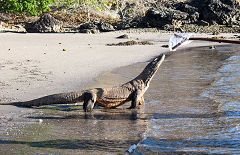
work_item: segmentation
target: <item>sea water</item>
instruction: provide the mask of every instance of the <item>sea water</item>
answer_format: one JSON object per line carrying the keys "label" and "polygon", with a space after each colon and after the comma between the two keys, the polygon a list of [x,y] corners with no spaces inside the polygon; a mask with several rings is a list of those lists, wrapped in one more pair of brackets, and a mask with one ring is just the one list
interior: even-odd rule
{"label": "sea water", "polygon": [[148,94],[148,109],[144,108],[146,113],[152,112],[153,114],[148,123],[148,127],[141,142],[139,142],[137,152],[146,154],[156,152],[160,154],[191,153],[189,154],[240,154],[240,46],[219,46],[214,51],[207,47],[203,48],[196,48],[191,50],[178,52],[168,57],[162,67],[160,72],[153,82]]}

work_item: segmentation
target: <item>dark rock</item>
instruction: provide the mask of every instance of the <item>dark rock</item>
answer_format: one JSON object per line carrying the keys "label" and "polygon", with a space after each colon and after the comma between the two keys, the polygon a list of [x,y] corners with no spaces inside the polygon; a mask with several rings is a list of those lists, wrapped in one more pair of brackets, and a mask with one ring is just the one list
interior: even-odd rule
{"label": "dark rock", "polygon": [[161,47],[165,48],[169,48],[169,45],[162,45]]}
{"label": "dark rock", "polygon": [[84,33],[93,34],[99,33],[101,32],[97,29],[83,29],[79,30],[80,33]]}
{"label": "dark rock", "polygon": [[86,29],[97,29],[98,28],[97,24],[92,22],[87,22],[89,23],[84,23],[80,25],[79,29],[81,30]]}
{"label": "dark rock", "polygon": [[43,15],[42,15],[38,21],[31,23],[26,24],[25,27],[26,31],[32,33],[38,33],[55,32],[60,32],[62,28],[62,22],[56,19],[49,14],[45,14]]}
{"label": "dark rock", "polygon": [[115,30],[113,26],[111,24],[103,22],[87,22],[89,23],[84,23],[79,26],[79,32],[84,33],[99,33],[100,31],[103,32],[108,32],[113,31]]}
{"label": "dark rock", "polygon": [[190,14],[195,14],[193,13],[198,12],[198,8],[195,7],[185,3],[177,3],[175,7],[177,11],[178,10],[184,12],[186,12]]}
{"label": "dark rock", "polygon": [[169,8],[165,8],[163,7],[157,10],[152,8],[147,11],[145,17],[145,22],[146,22],[152,27],[162,27],[167,24],[172,24],[172,21],[175,20],[187,21],[189,14],[187,13],[176,10],[171,9]]}
{"label": "dark rock", "polygon": [[126,34],[122,35],[119,36],[115,38],[119,39],[129,39],[129,36]]}
{"label": "dark rock", "polygon": [[118,39],[129,39],[129,36],[126,34],[122,35],[121,35],[116,38]]}
{"label": "dark rock", "polygon": [[121,21],[121,22],[116,25],[118,26],[116,26],[118,30],[123,30],[131,28],[131,22],[127,21]]}
{"label": "dark rock", "polygon": [[110,24],[109,23],[101,22],[98,24],[98,29],[102,32],[106,32],[115,31],[114,27]]}
{"label": "dark rock", "polygon": [[202,0],[199,2],[200,0],[196,0],[191,3],[194,5],[198,5],[201,19],[206,21],[210,23],[212,23],[216,22],[217,24],[230,25],[240,25],[240,7],[239,3],[235,0]]}
{"label": "dark rock", "polygon": [[134,18],[130,23],[130,26],[133,28],[138,28],[136,27],[140,28],[143,28],[150,27],[148,23],[146,23],[144,18],[140,17],[138,17]]}
{"label": "dark rock", "polygon": [[98,26],[98,23],[94,22],[87,22],[89,23],[84,23],[79,26],[79,32],[82,33],[98,33],[99,32],[97,24]]}
{"label": "dark rock", "polygon": [[137,17],[132,19],[131,18],[126,20],[123,20],[116,24],[116,29],[121,30],[123,30],[131,28],[141,28],[150,27],[145,21],[145,19],[141,17]]}
{"label": "dark rock", "polygon": [[[216,24],[224,25],[232,27],[235,26],[240,25],[240,6],[237,0],[191,0],[190,2],[186,3],[174,3],[173,7],[169,8],[160,5],[159,4],[158,9],[154,8],[149,9],[146,13],[144,19],[145,23],[151,27],[158,27],[166,29],[172,29],[166,24],[174,25],[173,21],[181,21],[182,25],[187,24],[195,23],[206,26]],[[207,23],[200,21],[202,20],[207,22]]]}
{"label": "dark rock", "polygon": [[190,23],[194,23],[198,21],[200,15],[198,11],[198,8],[191,6],[188,4],[184,3],[180,2],[182,3],[177,3],[175,7],[176,7],[176,11],[177,10],[188,13],[189,14],[188,18],[188,22]]}

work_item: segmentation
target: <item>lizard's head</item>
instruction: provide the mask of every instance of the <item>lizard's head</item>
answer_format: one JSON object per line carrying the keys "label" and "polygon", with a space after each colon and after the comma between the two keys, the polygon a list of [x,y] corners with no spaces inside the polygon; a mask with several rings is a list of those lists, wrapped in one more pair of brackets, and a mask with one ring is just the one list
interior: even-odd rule
{"label": "lizard's head", "polygon": [[164,60],[165,59],[165,55],[163,54],[160,55],[152,60],[145,68],[146,70],[147,68],[150,72],[152,69],[153,72],[157,70],[158,70],[158,69]]}
{"label": "lizard's head", "polygon": [[146,86],[149,85],[150,82],[153,77],[164,60],[165,59],[165,55],[163,54],[160,55],[152,60],[145,68],[141,74],[140,73],[139,78],[141,78],[144,82]]}

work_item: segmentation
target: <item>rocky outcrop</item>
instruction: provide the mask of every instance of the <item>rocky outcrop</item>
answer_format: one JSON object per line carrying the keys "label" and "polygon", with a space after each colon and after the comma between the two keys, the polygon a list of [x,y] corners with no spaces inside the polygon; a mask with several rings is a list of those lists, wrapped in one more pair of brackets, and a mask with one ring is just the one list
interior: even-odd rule
{"label": "rocky outcrop", "polygon": [[79,26],[79,32],[82,33],[98,33],[99,32],[98,28],[97,23],[91,22],[87,22],[89,23],[84,23]]}
{"label": "rocky outcrop", "polygon": [[124,20],[120,22],[119,22],[116,27],[117,27],[118,30],[123,30],[128,29],[133,27],[132,22],[131,20]]}
{"label": "rocky outcrop", "polygon": [[204,20],[208,22],[213,23],[221,24],[229,26],[236,25],[240,25],[240,6],[236,0],[205,0],[205,2],[201,2],[205,5],[202,5],[202,8],[200,8],[200,12],[202,20]]}
{"label": "rocky outcrop", "polygon": [[160,27],[160,28],[167,24],[172,24],[173,20],[176,20],[187,21],[189,14],[187,13],[172,9],[168,8],[165,8],[163,7],[157,10],[152,8],[147,11],[145,16],[144,19],[147,24],[152,27]]}
{"label": "rocky outcrop", "polygon": [[45,14],[41,16],[40,19],[35,22],[26,24],[25,28],[27,32],[34,33],[48,33],[57,32],[61,32],[62,26],[62,22],[56,19],[49,14]]}
{"label": "rocky outcrop", "polygon": [[86,22],[88,23],[84,23],[79,26],[79,32],[82,33],[94,33],[103,32],[107,32],[114,31],[115,30],[113,26],[111,24],[104,22]]}
{"label": "rocky outcrop", "polygon": [[97,25],[99,30],[102,32],[108,32],[116,30],[114,28],[111,24],[104,22],[99,22],[101,23],[97,23],[99,24]]}
{"label": "rocky outcrop", "polygon": [[147,11],[145,15],[144,20],[150,27],[158,27],[160,28],[169,27],[169,25],[173,25],[173,21],[181,21],[182,24],[197,23],[195,24],[201,23],[201,25],[203,25],[208,26],[208,22],[210,24],[220,24],[224,25],[229,26],[237,25],[240,26],[240,4],[235,0],[192,0],[192,1],[188,3],[184,3],[180,2],[170,6],[172,7],[168,8],[164,6],[159,6],[155,8],[152,8]]}
{"label": "rocky outcrop", "polygon": [[175,9],[180,11],[188,13],[188,17],[187,19],[189,23],[194,23],[198,21],[200,16],[198,8],[185,3],[179,3],[175,5]]}

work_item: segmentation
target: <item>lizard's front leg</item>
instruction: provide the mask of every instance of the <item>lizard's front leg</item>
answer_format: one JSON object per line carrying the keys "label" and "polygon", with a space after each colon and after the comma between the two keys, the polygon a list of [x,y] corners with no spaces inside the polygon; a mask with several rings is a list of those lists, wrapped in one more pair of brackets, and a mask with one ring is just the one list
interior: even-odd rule
{"label": "lizard's front leg", "polygon": [[133,109],[137,107],[137,105],[138,105],[142,104],[140,103],[142,98],[143,98],[141,90],[136,90],[133,95],[131,103],[131,106],[127,109]]}
{"label": "lizard's front leg", "polygon": [[84,99],[83,108],[84,112],[91,112],[93,110],[96,100],[96,94],[92,92],[86,92],[84,95]]}

